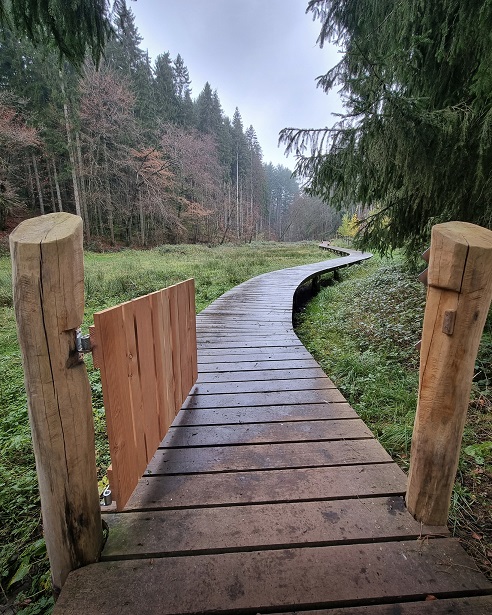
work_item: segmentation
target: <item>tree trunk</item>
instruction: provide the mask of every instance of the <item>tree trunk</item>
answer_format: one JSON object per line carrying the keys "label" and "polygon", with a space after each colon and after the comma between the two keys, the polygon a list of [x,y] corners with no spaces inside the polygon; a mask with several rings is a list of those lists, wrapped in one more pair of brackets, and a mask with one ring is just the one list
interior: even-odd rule
{"label": "tree trunk", "polygon": [[145,232],[145,216],[143,206],[143,201],[142,203],[140,188],[138,187],[139,179],[137,174],[136,182],[137,180],[136,198],[138,202],[139,217],[140,223],[140,240],[142,247],[145,246],[146,241]]}
{"label": "tree trunk", "polygon": [[98,560],[102,544],[102,530],[95,457],[94,430],[90,386],[85,366],[76,349],[75,334],[83,319],[84,297],[82,220],[71,214],[55,213],[22,222],[10,236],[13,277],[14,303],[25,377],[25,384],[41,502],[44,535],[51,567],[55,596],[59,593],[70,571]]}
{"label": "tree trunk", "polygon": [[62,200],[61,195],[56,166],[55,160],[56,159],[52,158],[53,172],[56,191],[57,196],[58,208],[58,209],[61,213],[63,210]]}
{"label": "tree trunk", "polygon": [[63,102],[64,113],[67,138],[67,147],[69,155],[75,204],[76,214],[81,217],[82,217],[78,180],[76,173],[76,165],[72,135],[67,101],[62,72],[61,69],[59,72]]}
{"label": "tree trunk", "polygon": [[87,206],[87,202],[84,179],[83,178],[83,168],[81,150],[80,140],[78,131],[76,131],[75,136],[76,149],[77,157],[77,161],[78,175],[80,183],[80,201],[82,214],[84,222],[84,232],[87,240],[90,241],[91,236],[90,227],[89,215]]}
{"label": "tree trunk", "polygon": [[104,140],[103,145],[104,171],[105,177],[105,192],[106,210],[108,218],[108,223],[109,227],[111,244],[114,245],[115,241],[114,230],[113,213],[111,193],[111,188],[109,178],[109,168],[106,143]]}
{"label": "tree trunk", "polygon": [[36,159],[34,153],[32,155],[33,166],[35,179],[37,190],[40,209],[41,214],[44,215],[45,211],[43,198],[40,181],[38,171]]}
{"label": "tree trunk", "polygon": [[31,166],[30,162],[27,162],[28,176],[28,189],[30,196],[32,209],[35,210],[36,206],[36,201],[34,185],[32,174]]}
{"label": "tree trunk", "polygon": [[57,210],[55,198],[55,192],[53,186],[53,179],[51,170],[49,160],[47,160],[47,166],[48,178],[50,190],[52,209],[53,212],[56,212]]}

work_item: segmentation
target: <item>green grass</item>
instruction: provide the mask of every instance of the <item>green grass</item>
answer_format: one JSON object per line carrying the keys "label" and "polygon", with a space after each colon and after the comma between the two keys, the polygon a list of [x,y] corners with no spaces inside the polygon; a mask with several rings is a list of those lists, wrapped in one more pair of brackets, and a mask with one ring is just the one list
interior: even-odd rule
{"label": "green grass", "polygon": [[[12,301],[11,268],[8,256],[0,256],[0,446],[2,453],[0,464],[0,604],[6,604],[9,597],[17,612],[27,615],[50,612],[52,605],[48,565],[45,546],[41,536],[40,506],[28,420],[21,359],[17,341]],[[264,272],[329,259],[330,253],[320,251],[315,243],[282,244],[259,242],[243,245],[227,245],[213,248],[190,245],[164,246],[148,251],[127,250],[117,253],[105,254],[85,253],[86,307],[83,326],[85,330],[93,321],[94,312],[189,278],[195,278],[197,311],[201,310],[228,289],[249,278]],[[92,387],[99,479],[103,479],[109,461],[101,387],[98,372],[92,369],[92,359],[87,355],[86,362]]]}
{"label": "green grass", "polygon": [[[408,270],[401,259],[387,260],[374,257],[367,263],[342,271],[342,283],[324,289],[307,307],[298,319],[297,332],[305,344],[388,451],[404,470],[408,470],[411,439],[417,399],[419,354],[413,346],[420,340],[425,300],[425,289],[416,279],[416,273]],[[450,527],[459,536],[482,570],[492,579],[492,524],[490,503],[492,496],[492,318],[489,314],[477,359],[467,422],[465,429],[458,473],[450,514]]]}

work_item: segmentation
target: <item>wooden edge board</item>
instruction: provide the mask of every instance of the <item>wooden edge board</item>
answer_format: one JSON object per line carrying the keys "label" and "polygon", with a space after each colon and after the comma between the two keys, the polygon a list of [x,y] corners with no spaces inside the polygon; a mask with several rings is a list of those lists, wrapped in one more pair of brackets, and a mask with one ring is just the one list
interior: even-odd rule
{"label": "wooden edge board", "polygon": [[[473,569],[473,563],[454,539],[444,539],[430,541],[393,542],[321,547],[171,558],[158,558],[104,562],[88,566],[71,573],[54,609],[54,615],[112,615],[116,613],[140,612],[144,603],[147,615],[188,615],[201,612],[254,613],[268,611],[349,606],[358,606],[369,601],[408,600],[424,599],[429,594],[451,598],[462,593],[484,593],[491,590],[491,586],[480,573]],[[149,587],[165,587],[165,591],[155,591],[149,600]]]}
{"label": "wooden edge board", "polygon": [[172,426],[211,425],[242,424],[268,422],[286,422],[310,420],[309,421],[348,418],[360,418],[347,402],[332,403],[300,404],[291,405],[248,407],[236,407],[193,409],[195,410],[182,409],[178,414]]}
{"label": "wooden edge board", "polygon": [[272,615],[490,615],[492,611],[492,595],[478,596],[470,596],[455,598],[442,598],[438,599],[430,593],[422,600],[414,602],[401,602],[354,607],[303,611],[298,610],[271,614]]}
{"label": "wooden edge board", "polygon": [[192,409],[209,407],[213,408],[226,407],[235,407],[290,404],[299,403],[304,404],[308,403],[333,402],[347,402],[338,389],[322,389],[320,390],[282,391],[273,392],[247,393],[237,395],[233,394],[213,394],[201,396],[189,396],[182,407],[185,409]]}
{"label": "wooden edge board", "polygon": [[263,503],[366,497],[404,494],[406,487],[406,477],[395,463],[385,464],[327,467],[318,468],[256,471],[215,474],[174,475],[166,476],[146,476],[140,480],[127,505],[126,510],[147,510],[189,507],[201,507]]}
{"label": "wooden edge board", "polygon": [[348,419],[332,419],[324,421],[301,421],[281,423],[277,422],[252,424],[245,425],[240,428],[236,425],[190,426],[180,426],[172,427],[161,443],[161,447],[166,448],[248,444],[312,441],[327,441],[368,438],[374,438],[371,431],[360,418],[350,418]]}
{"label": "wooden edge board", "polygon": [[207,552],[222,553],[241,550],[278,549],[304,546],[309,547],[334,544],[413,539],[450,536],[447,527],[426,527],[415,521],[407,511],[402,497],[384,497],[324,502],[305,502],[242,507],[240,511],[235,507],[223,507],[219,509],[174,510],[120,514],[107,514],[104,518],[109,527],[109,536],[102,555],[103,560],[198,554]]}
{"label": "wooden edge board", "polygon": [[244,445],[209,446],[200,448],[158,449],[148,466],[145,475],[163,475],[208,472],[222,472],[298,468],[304,468],[382,463],[392,463],[392,459],[376,440],[370,439],[356,440],[345,440],[269,443]]}

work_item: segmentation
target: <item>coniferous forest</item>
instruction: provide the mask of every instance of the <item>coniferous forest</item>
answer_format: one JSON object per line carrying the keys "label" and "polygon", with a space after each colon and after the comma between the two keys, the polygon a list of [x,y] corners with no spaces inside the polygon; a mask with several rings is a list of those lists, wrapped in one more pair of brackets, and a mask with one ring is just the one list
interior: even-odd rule
{"label": "coniferous forest", "polygon": [[210,244],[258,239],[295,240],[317,238],[335,231],[341,218],[317,199],[303,194],[288,168],[265,163],[254,127],[245,125],[237,107],[231,120],[222,110],[218,92],[208,83],[193,97],[190,71],[179,53],[174,59],[165,51],[152,60],[141,46],[142,41],[133,15],[125,0],[120,0],[114,4],[112,22],[113,32],[97,68],[89,58],[79,69],[60,59],[58,53],[12,34],[4,24],[0,33],[1,82],[0,87],[0,230],[4,228],[9,214],[34,215],[67,210],[83,217],[86,245],[94,248],[116,244],[143,247],[164,243],[203,242]]}

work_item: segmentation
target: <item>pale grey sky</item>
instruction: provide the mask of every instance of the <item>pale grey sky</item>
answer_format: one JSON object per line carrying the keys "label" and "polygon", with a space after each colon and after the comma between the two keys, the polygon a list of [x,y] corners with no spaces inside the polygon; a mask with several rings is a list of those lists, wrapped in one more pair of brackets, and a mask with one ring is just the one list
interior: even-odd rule
{"label": "pale grey sky", "polygon": [[207,80],[218,93],[224,112],[232,119],[235,107],[239,107],[245,129],[252,123],[264,152],[264,161],[293,168],[295,162],[292,156],[284,158],[284,146],[277,148],[278,134],[283,127],[322,127],[333,124],[332,112],[341,112],[341,103],[336,93],[326,94],[316,87],[315,78],[324,73],[339,60],[336,50],[326,45],[322,50],[316,45],[321,23],[312,21],[311,14],[305,14],[307,0],[135,0],[127,3],[134,13],[137,27],[143,39],[142,47],[148,50],[153,61],[159,53],[169,51],[173,59],[180,53],[189,69],[193,98],[197,97]]}

